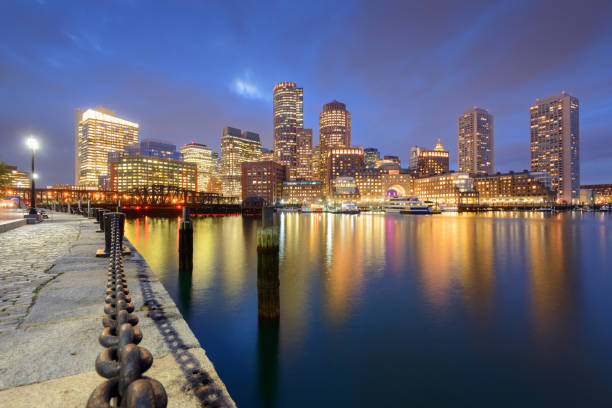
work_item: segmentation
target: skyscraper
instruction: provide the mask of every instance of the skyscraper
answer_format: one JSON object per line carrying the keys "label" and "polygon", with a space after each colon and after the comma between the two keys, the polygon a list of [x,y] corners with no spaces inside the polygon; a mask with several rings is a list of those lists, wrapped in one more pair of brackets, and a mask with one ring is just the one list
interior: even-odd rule
{"label": "skyscraper", "polygon": [[198,191],[208,192],[212,192],[213,188],[210,184],[211,177],[217,177],[217,172],[216,168],[217,166],[218,156],[216,152],[213,152],[212,148],[203,144],[192,142],[182,146],[180,150],[184,157],[184,162],[192,163],[197,166],[197,181]]}
{"label": "skyscraper", "polygon": [[351,141],[351,116],[344,103],[335,100],[324,105],[323,110],[320,114],[320,166],[319,170],[325,191],[329,191],[329,176],[330,172],[329,163],[329,152],[335,148],[346,148],[350,147]]}
{"label": "skyscraper", "polygon": [[303,180],[312,180],[313,174],[313,166],[312,129],[298,129],[296,141],[297,143],[297,149],[296,154],[297,162],[296,179]]}
{"label": "skyscraper", "polygon": [[273,116],[274,138],[274,151],[276,158],[279,163],[288,167],[291,180],[296,177],[297,167],[297,159],[296,154],[297,143],[296,139],[297,135],[297,129],[303,128],[303,89],[297,87],[295,82],[282,82],[275,85],[273,89]]}
{"label": "skyscraper", "polygon": [[255,161],[259,161],[261,157],[261,145],[258,133],[249,132],[230,127],[225,127],[223,133],[221,140],[221,164],[220,169],[223,195],[237,197],[241,197],[241,182],[242,170],[241,166],[243,162]]}
{"label": "skyscraper", "polygon": [[120,151],[130,144],[138,142],[139,124],[117,117],[113,111],[100,107],[95,109],[75,110],[75,184],[98,187],[100,178],[108,177],[108,153]]}
{"label": "skyscraper", "polygon": [[494,139],[493,116],[486,110],[475,107],[466,111],[458,117],[458,171],[473,174],[482,175],[494,173]]}
{"label": "skyscraper", "polygon": [[557,202],[573,203],[579,200],[580,184],[579,137],[579,103],[578,99],[565,92],[560,94],[537,100],[535,105],[530,107],[530,158],[531,170],[544,172],[552,177],[552,186],[557,192]]}

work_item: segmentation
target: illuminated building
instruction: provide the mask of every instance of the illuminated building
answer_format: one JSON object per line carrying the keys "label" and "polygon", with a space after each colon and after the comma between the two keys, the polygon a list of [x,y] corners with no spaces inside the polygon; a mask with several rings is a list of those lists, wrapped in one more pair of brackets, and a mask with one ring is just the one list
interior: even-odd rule
{"label": "illuminated building", "polygon": [[197,168],[195,164],[185,162],[172,159],[129,154],[121,157],[116,162],[112,162],[110,166],[110,187],[111,191],[128,192],[138,188],[157,186],[162,186],[186,189],[192,191],[197,191]]}
{"label": "illuminated building", "polygon": [[401,167],[401,162],[399,158],[400,157],[387,155],[382,158],[384,159],[379,159],[376,163],[376,167],[383,167],[394,168],[398,170],[398,172]]}
{"label": "illuminated building", "polygon": [[579,198],[580,182],[579,141],[579,100],[564,91],[563,93],[542,99],[538,99],[536,104],[530,107],[530,156],[531,170],[545,172],[552,177],[552,186],[557,192],[557,201],[561,203],[568,203],[577,202]]}
{"label": "illuminated building", "polygon": [[313,149],[313,180],[323,181],[322,166],[322,161],[320,145],[316,145]]}
{"label": "illuminated building", "polygon": [[475,108],[466,111],[458,117],[458,171],[470,174],[485,175],[494,173],[494,136],[493,115],[489,114],[487,110]]}
{"label": "illuminated building", "polygon": [[377,167],[377,163],[380,159],[380,153],[377,148],[369,147],[364,149],[364,160],[365,168],[370,169],[376,168]]}
{"label": "illuminated building", "polygon": [[555,198],[555,194],[551,187],[551,177],[543,172],[531,172],[526,171],[519,173],[511,172],[509,173],[474,177],[474,189],[478,194],[479,204],[496,205],[511,204],[513,205],[547,203],[554,202]]}
{"label": "illuminated building", "polygon": [[328,177],[330,171],[328,159],[331,149],[338,148],[349,148],[351,145],[351,116],[344,103],[335,100],[324,105],[323,110],[320,114],[320,153],[321,157],[319,171],[322,183],[323,182],[325,191],[329,190]]}
{"label": "illuminated building", "polygon": [[327,153],[327,159],[328,167],[323,182],[323,186],[325,190],[333,187],[333,180],[339,177],[353,177],[355,172],[364,168],[364,156],[363,149],[359,147],[344,147],[342,148],[332,148]]}
{"label": "illuminated building", "polygon": [[211,182],[211,178],[218,176],[217,172],[218,154],[212,150],[212,148],[206,145],[193,142],[181,146],[180,151],[184,157],[184,161],[195,164],[198,171],[198,191],[209,192],[213,192],[214,187]]}
{"label": "illuminated building", "polygon": [[243,132],[239,129],[225,126],[221,140],[221,163],[220,170],[222,186],[222,194],[226,196],[238,197],[242,196],[241,192],[242,162],[259,161],[261,158],[261,145],[258,134],[251,132]]}
{"label": "illuminated building", "polygon": [[355,172],[354,177],[356,186],[360,194],[360,197],[362,201],[382,200],[385,192],[383,188],[382,173],[380,169],[376,168],[365,168]]}
{"label": "illuminated building", "polygon": [[355,181],[354,177],[343,177],[337,177],[331,181],[331,188],[332,190],[331,195],[333,199],[338,200],[347,200],[354,201],[359,200],[360,196]]}
{"label": "illuminated building", "polygon": [[283,182],[287,180],[288,176],[288,168],[274,161],[258,161],[256,162],[242,162],[241,167],[242,199],[249,197],[260,197],[264,199],[267,205],[272,205],[282,198],[282,194]]}
{"label": "illuminated building", "polygon": [[297,142],[296,161],[297,165],[295,178],[299,180],[312,180],[313,172],[312,133],[312,129],[298,129],[296,141]]}
{"label": "illuminated building", "polygon": [[384,197],[396,196],[405,197],[413,195],[414,189],[414,179],[410,173],[401,173],[397,171],[393,171],[386,173],[381,169],[381,179],[384,193]]}
{"label": "illuminated building", "polygon": [[75,184],[98,186],[99,178],[108,176],[108,153],[122,151],[125,147],[138,141],[139,124],[117,117],[113,111],[99,107],[95,109],[82,110],[78,109],[75,112]]}
{"label": "illuminated building", "polygon": [[413,194],[423,201],[431,201],[440,204],[450,204],[454,205],[467,204],[478,204],[478,194],[474,189],[474,180],[469,174],[462,172],[455,172],[423,178],[414,179],[414,189]]}
{"label": "illuminated building", "polygon": [[139,142],[128,145],[122,150],[108,153],[108,165],[113,162],[117,161],[119,157],[128,154],[139,154],[144,156],[153,157],[169,158],[175,160],[183,160],[183,154],[177,150],[176,145],[169,142],[155,139],[147,138],[148,139],[143,139]]}
{"label": "illuminated building", "polygon": [[9,183],[7,184],[11,187],[16,188],[31,188],[31,180],[30,173],[17,170],[17,166],[5,165],[6,169],[9,171],[8,176]]}
{"label": "illuminated building", "polygon": [[303,89],[297,87],[295,82],[282,82],[275,85],[273,89],[273,105],[274,147],[276,158],[279,163],[288,167],[291,179],[296,178],[297,164],[296,152],[297,144],[296,140],[297,134],[297,129],[303,128]]}
{"label": "illuminated building", "polygon": [[276,158],[272,149],[264,148],[262,148],[261,159],[261,161],[276,161]]}
{"label": "illuminated building", "polygon": [[450,172],[449,171],[449,152],[445,150],[441,144],[439,139],[436,147],[432,150],[428,150],[417,147],[413,147],[411,150],[410,162],[409,169],[418,177],[427,177]]}
{"label": "illuminated building", "polygon": [[323,198],[322,183],[319,181],[313,181],[295,180],[293,181],[287,181],[283,182],[282,195],[284,201],[289,204],[293,204],[312,203],[320,200]]}
{"label": "illuminated building", "polygon": [[579,188],[583,189],[587,189],[593,191],[593,200],[597,203],[601,204],[604,203],[612,203],[612,184],[599,184],[595,185],[584,185]]}

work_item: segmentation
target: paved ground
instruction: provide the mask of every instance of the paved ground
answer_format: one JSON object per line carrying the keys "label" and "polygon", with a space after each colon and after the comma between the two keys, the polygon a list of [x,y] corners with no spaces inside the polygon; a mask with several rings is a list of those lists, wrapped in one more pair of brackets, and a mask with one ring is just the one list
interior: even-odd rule
{"label": "paved ground", "polygon": [[[102,329],[102,316],[108,259],[94,257],[96,249],[103,247],[103,234],[95,234],[97,227],[92,220],[64,214],[53,214],[51,220],[35,225],[27,225],[0,235],[0,290],[2,294],[3,331],[0,335],[0,406],[23,407],[37,406],[54,407],[83,407],[95,387],[104,380],[94,370],[95,359],[102,349],[97,339]],[[194,407],[199,406],[236,407],[205,353],[165,289],[142,258],[132,247],[133,255],[124,259],[126,277],[143,335],[141,346],[146,347],[154,357],[153,367],[145,374],[157,379],[164,385],[169,397],[169,407]]]}
{"label": "paved ground", "polygon": [[4,233],[0,235],[0,333],[17,328],[23,321],[34,299],[41,287],[57,274],[52,267],[59,258],[66,255],[79,236],[81,224],[88,222],[84,219],[57,213],[43,223],[21,227]]}

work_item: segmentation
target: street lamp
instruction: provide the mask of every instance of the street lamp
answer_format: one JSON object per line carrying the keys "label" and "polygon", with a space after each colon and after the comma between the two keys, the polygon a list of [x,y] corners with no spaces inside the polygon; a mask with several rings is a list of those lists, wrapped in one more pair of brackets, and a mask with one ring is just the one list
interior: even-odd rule
{"label": "street lamp", "polygon": [[38,149],[39,145],[38,141],[34,137],[29,137],[26,141],[26,146],[30,149],[32,154],[31,161],[31,206],[29,214],[36,215],[37,213],[35,205],[35,180],[37,176],[34,171],[35,170],[34,163],[35,151]]}

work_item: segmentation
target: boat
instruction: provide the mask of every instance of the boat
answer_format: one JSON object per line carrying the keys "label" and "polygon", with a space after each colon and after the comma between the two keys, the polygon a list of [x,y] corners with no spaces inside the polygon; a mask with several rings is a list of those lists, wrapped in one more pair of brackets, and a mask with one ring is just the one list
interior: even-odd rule
{"label": "boat", "polygon": [[356,203],[352,202],[344,202],[341,204],[340,211],[338,212],[345,214],[359,214],[360,212],[359,208],[357,207]]}
{"label": "boat", "polygon": [[608,204],[604,204],[600,207],[600,211],[610,211],[610,206]]}
{"label": "boat", "polygon": [[554,209],[551,207],[541,207],[536,209],[535,210],[535,211],[540,212],[554,212]]}
{"label": "boat", "polygon": [[438,208],[443,212],[458,212],[459,210],[457,205],[443,205]]}
{"label": "boat", "polygon": [[303,205],[301,208],[301,212],[304,213],[310,213],[312,212],[312,208],[308,205]]}
{"label": "boat", "polygon": [[417,214],[433,214],[433,208],[422,201],[421,201],[416,197],[391,197],[385,204],[385,211],[388,213]]}
{"label": "boat", "polygon": [[276,210],[278,212],[295,213],[299,211],[298,208],[294,207],[277,207]]}

